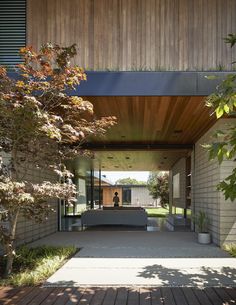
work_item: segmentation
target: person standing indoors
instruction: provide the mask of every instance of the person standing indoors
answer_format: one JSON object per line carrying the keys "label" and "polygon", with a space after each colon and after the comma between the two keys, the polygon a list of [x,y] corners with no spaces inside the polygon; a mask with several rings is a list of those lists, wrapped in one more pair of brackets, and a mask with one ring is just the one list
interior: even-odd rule
{"label": "person standing indoors", "polygon": [[114,194],[115,196],[113,198],[114,207],[119,207],[119,204],[120,200],[118,196],[118,192],[115,192]]}

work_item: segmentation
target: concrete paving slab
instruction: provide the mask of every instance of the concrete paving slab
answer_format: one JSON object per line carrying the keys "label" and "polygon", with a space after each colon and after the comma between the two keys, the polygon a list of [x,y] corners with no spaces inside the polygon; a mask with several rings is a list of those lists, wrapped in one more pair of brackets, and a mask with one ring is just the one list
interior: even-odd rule
{"label": "concrete paving slab", "polygon": [[197,243],[195,234],[191,232],[127,232],[123,231],[119,232],[115,231],[111,232],[107,231],[87,231],[83,232],[59,232],[32,243],[33,246],[46,244],[55,245],[74,245],[81,250],[52,276],[46,281],[45,286],[135,286],[195,286],[200,287],[215,286],[236,286],[236,259],[230,257],[229,254],[213,244],[209,245],[201,245]]}
{"label": "concrete paving slab", "polygon": [[78,256],[73,258],[52,276],[48,279],[44,285],[45,287],[56,286],[54,287],[63,286],[127,286],[140,286],[157,287],[170,286],[174,287],[178,286],[201,287],[236,286],[236,259],[228,258],[221,259],[217,258],[212,259],[195,259],[191,258],[187,259],[182,258],[172,259],[151,259],[139,258],[135,259],[101,258],[82,258]]}
{"label": "concrete paving slab", "polygon": [[202,245],[198,244],[196,235],[192,232],[155,232],[131,231],[133,232],[123,231],[118,232],[116,231],[111,232],[107,231],[85,231],[83,232],[58,232],[35,242],[31,245],[42,245],[46,244],[53,245],[73,245],[81,249],[80,254],[81,257],[111,257],[118,258],[123,257],[158,258],[163,257],[163,258],[190,257],[194,258],[209,257],[230,257],[227,253],[218,247],[212,244],[208,245]]}

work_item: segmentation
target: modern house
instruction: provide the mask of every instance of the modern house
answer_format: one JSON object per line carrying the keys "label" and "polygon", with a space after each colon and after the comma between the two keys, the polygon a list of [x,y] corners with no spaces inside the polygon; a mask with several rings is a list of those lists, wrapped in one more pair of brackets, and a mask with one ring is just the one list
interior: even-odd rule
{"label": "modern house", "polygon": [[[94,160],[79,157],[69,165],[75,174],[75,180],[79,193],[77,205],[83,205],[89,200],[93,209],[93,204],[96,184],[101,198],[102,183],[101,170],[145,170],[149,171],[162,170],[170,171],[171,192],[170,197],[170,215],[173,207],[180,207],[186,210],[191,209],[193,213],[203,209],[208,215],[214,244],[221,245],[230,242],[236,242],[236,202],[225,201],[224,197],[216,188],[217,183],[229,174],[235,165],[235,161],[225,161],[220,165],[216,161],[209,161],[207,152],[201,145],[211,142],[214,131],[220,128],[227,128],[226,123],[236,124],[236,118],[224,118],[217,121],[215,117],[205,105],[204,98],[214,91],[217,85],[232,69],[232,61],[236,59],[236,50],[225,44],[222,38],[236,31],[236,1],[232,0],[111,0],[0,0],[0,64],[14,65],[19,61],[17,50],[26,44],[38,49],[42,44],[49,41],[64,45],[78,44],[79,52],[75,62],[87,70],[88,81],[84,83],[72,94],[82,96],[93,103],[97,117],[112,115],[117,116],[118,124],[109,131],[104,139],[91,138],[85,147],[94,151]],[[17,231],[21,241],[31,241],[59,230],[60,219],[64,203],[54,202],[57,212],[44,224],[35,224],[23,219],[19,224]],[[45,173],[32,173],[34,179],[43,179]],[[216,75],[220,78],[216,80],[205,79],[209,75]]]}
{"label": "modern house", "polygon": [[113,205],[113,204],[112,200],[115,192],[117,192],[120,200],[119,206],[134,206],[138,207],[143,206],[141,207],[155,206],[156,202],[150,195],[148,190],[147,185],[111,185],[109,186],[103,186],[101,191],[102,191],[103,198],[102,202],[103,206],[109,206]]}

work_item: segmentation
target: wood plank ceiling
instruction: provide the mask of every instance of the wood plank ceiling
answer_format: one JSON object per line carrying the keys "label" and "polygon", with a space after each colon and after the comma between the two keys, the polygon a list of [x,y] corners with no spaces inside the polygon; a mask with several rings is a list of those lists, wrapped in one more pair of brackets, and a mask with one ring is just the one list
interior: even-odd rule
{"label": "wood plank ceiling", "polygon": [[205,106],[204,97],[194,97],[184,96],[172,97],[168,96],[162,97],[150,97],[133,96],[129,97],[88,97],[84,98],[93,103],[94,107],[94,111],[97,117],[108,116],[113,115],[117,117],[117,125],[113,127],[109,130],[104,138],[100,139],[98,138],[92,139],[93,142],[112,143],[116,142],[129,143],[145,143],[150,144],[154,143],[177,144],[194,144],[199,137],[212,125],[215,120],[214,116],[210,116],[210,110]]}
{"label": "wood plank ceiling", "polygon": [[[190,144],[194,144],[199,138],[215,121],[215,116],[210,116],[210,112],[209,108],[205,107],[204,97],[185,97],[181,96],[177,97],[138,97],[134,96],[128,97],[85,97],[84,99],[88,100],[93,103],[95,112],[97,117],[108,116],[112,115],[117,117],[117,125],[113,127],[109,130],[104,138],[98,138],[90,139],[91,144],[97,144],[102,145],[112,144],[117,149],[97,149],[95,153],[95,157],[92,163],[94,168],[98,169],[100,167],[104,170],[169,170],[178,159],[189,154],[189,150],[180,145]],[[152,150],[152,144],[174,144],[180,147],[171,149]],[[147,144],[151,148],[144,151],[132,149],[133,144]],[[121,145],[125,145],[129,148],[123,149]],[[121,147],[119,150],[119,143]]]}

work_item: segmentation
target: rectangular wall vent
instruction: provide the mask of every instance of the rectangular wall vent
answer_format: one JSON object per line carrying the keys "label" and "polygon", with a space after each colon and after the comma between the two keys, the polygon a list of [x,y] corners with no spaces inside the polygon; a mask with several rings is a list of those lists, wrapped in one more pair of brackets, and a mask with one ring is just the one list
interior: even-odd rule
{"label": "rectangular wall vent", "polygon": [[21,62],[21,59],[19,55],[19,48],[26,46],[26,0],[0,0],[0,65],[3,65],[13,69],[15,65]]}

